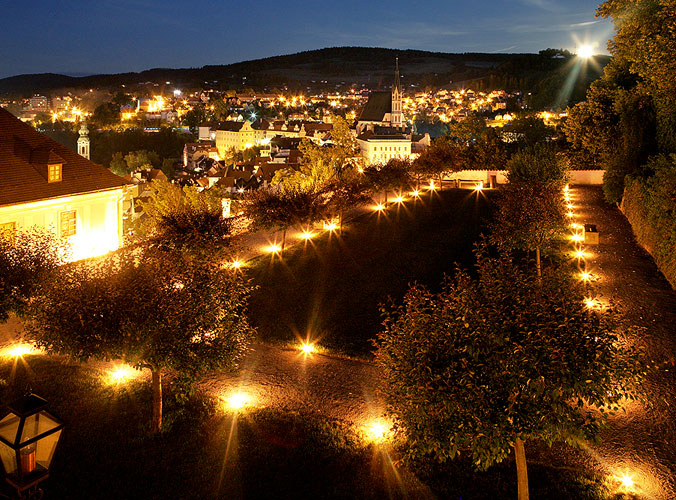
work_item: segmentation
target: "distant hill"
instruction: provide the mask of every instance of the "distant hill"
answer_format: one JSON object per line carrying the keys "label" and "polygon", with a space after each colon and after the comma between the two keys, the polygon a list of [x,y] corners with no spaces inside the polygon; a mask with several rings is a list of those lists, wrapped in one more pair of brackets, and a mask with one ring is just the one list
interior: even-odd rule
{"label": "distant hill", "polygon": [[[399,57],[402,81],[405,87],[414,86],[423,87],[462,86],[464,82],[479,90],[483,87],[522,89],[526,90],[552,75],[565,70],[566,65],[571,63],[570,58],[553,58],[555,51],[542,54],[492,54],[470,53],[458,54],[412,50],[354,47],[335,47],[230,64],[180,69],[156,68],[137,73],[108,74],[77,77],[54,74],[21,75],[0,79],[0,94],[26,96],[35,93],[51,93],[62,89],[107,88],[112,90],[124,85],[128,88],[151,85],[164,86],[169,82],[172,88],[202,88],[206,86],[224,90],[246,87],[255,89],[288,87],[289,89],[328,88],[338,85],[365,84],[370,87],[389,86],[392,80],[395,57]],[[589,79],[598,77],[598,71],[585,77]],[[606,57],[599,61],[602,67],[608,61]]]}

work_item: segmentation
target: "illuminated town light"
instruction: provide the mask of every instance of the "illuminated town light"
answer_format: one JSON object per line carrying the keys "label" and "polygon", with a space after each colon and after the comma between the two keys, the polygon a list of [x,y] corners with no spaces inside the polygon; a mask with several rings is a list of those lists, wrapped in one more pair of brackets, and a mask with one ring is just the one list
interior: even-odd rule
{"label": "illuminated town light", "polygon": [[238,410],[242,408],[250,403],[250,397],[240,392],[237,392],[229,397],[226,401],[229,408],[236,410]]}

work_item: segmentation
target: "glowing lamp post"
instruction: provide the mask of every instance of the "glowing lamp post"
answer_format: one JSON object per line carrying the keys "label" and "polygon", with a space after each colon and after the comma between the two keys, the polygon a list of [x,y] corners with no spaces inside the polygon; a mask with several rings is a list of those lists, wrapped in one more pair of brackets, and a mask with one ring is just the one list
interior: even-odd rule
{"label": "glowing lamp post", "polygon": [[5,479],[12,487],[16,489],[19,497],[27,499],[38,499],[42,497],[42,492],[38,487],[39,482],[47,478],[49,474],[49,470],[64,424],[52,414],[46,411],[47,401],[33,394],[31,394],[7,406],[8,413],[0,420],[0,457],[6,475]]}

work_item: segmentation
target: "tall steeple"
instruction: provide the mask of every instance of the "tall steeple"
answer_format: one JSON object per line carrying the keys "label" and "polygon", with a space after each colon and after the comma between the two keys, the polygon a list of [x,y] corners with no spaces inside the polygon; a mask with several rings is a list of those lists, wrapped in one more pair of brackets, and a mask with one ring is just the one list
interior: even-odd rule
{"label": "tall steeple", "polygon": [[398,57],[395,58],[395,74],[394,83],[392,89],[392,93],[391,118],[390,122],[392,127],[400,128],[403,124],[402,101],[402,92],[400,80],[398,61]]}
{"label": "tall steeple", "polygon": [[77,153],[87,159],[90,159],[90,140],[88,136],[88,129],[84,120],[79,131],[80,136],[77,141]]}

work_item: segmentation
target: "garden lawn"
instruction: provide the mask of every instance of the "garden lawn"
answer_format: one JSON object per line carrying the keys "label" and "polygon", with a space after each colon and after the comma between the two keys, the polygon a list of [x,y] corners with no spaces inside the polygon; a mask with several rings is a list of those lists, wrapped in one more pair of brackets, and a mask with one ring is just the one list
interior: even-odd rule
{"label": "garden lawn", "polygon": [[361,356],[368,355],[381,324],[380,305],[391,299],[400,300],[412,282],[418,282],[437,290],[444,273],[452,273],[456,264],[471,268],[474,260],[472,253],[474,244],[486,229],[485,225],[492,212],[492,199],[496,193],[453,189],[423,196],[414,209],[412,200],[399,207],[392,204],[387,212],[365,214],[346,225],[342,235],[324,232],[306,245],[300,244],[287,248],[282,259],[262,256],[251,262],[247,272],[257,286],[250,303],[250,320],[258,329],[261,340],[268,342],[290,342],[297,338],[319,340],[319,345],[344,354]]}

